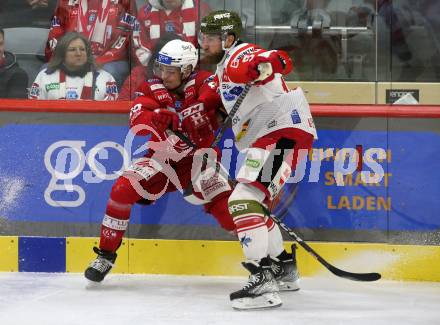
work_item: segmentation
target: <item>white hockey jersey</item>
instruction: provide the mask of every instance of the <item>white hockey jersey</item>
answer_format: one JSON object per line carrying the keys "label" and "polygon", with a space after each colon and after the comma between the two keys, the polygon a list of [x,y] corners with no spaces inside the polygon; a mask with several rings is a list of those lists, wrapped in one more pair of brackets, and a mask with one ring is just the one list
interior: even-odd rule
{"label": "white hockey jersey", "polygon": [[57,70],[49,75],[47,69],[43,69],[37,76],[29,92],[29,99],[56,100],[61,99],[74,100],[83,99],[106,100],[116,100],[118,95],[117,85],[112,75],[103,70],[99,70],[94,73],[89,72],[83,77],[76,76],[74,77],[67,75],[61,70]]}
{"label": "white hockey jersey", "polygon": [[[277,73],[272,80],[264,84],[252,86],[232,120],[232,127],[236,140],[236,145],[239,150],[245,149],[259,138],[276,130],[293,127],[301,129],[317,138],[317,134],[308,103],[301,88],[289,90],[286,85],[281,74]],[[232,72],[236,75],[239,70],[245,73],[248,68],[240,69],[241,64],[246,67],[255,55],[266,55],[272,51],[266,51],[253,44],[241,43],[230,50],[218,65],[216,73],[220,95],[225,108],[229,114],[245,87],[246,83],[234,83],[229,76]],[[246,77],[240,79],[245,81]]]}

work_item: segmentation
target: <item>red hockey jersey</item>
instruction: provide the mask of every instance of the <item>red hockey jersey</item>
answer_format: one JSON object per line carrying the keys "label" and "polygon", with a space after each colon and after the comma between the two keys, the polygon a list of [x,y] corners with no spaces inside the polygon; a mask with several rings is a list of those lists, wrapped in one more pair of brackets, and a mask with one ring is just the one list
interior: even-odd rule
{"label": "red hockey jersey", "polygon": [[100,64],[127,59],[127,52],[130,41],[130,37],[135,21],[136,6],[134,1],[126,0],[59,0],[51,22],[51,26],[45,51],[46,59],[50,59],[59,39],[67,32],[76,31],[87,37],[90,41],[93,53]]}

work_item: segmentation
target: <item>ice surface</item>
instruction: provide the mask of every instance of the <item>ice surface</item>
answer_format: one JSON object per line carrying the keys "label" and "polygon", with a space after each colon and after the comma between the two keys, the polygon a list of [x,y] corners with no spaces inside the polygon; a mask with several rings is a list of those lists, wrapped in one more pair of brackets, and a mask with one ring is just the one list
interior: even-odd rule
{"label": "ice surface", "polygon": [[336,324],[394,324],[398,325],[413,324],[440,324],[440,283],[428,283],[379,281],[374,283],[363,283],[340,279],[331,275],[324,277],[302,278],[302,289],[298,292],[282,293],[283,306],[273,310],[237,312],[231,309],[228,296],[230,292],[240,288],[245,283],[246,278],[228,277],[150,276],[134,275],[111,275],[100,285],[91,285],[79,274],[9,273],[0,273],[0,325],[90,325],[191,324],[238,324],[242,325],[275,324],[327,325]]}

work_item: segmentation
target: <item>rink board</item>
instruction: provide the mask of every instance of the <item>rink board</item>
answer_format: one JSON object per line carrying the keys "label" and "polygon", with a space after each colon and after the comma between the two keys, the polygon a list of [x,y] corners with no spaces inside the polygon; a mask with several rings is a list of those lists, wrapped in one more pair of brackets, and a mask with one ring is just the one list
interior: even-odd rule
{"label": "rink board", "polygon": [[[407,238],[419,233],[436,233],[440,227],[439,212],[440,201],[435,199],[440,196],[440,170],[437,166],[440,159],[440,150],[434,150],[440,142],[440,124],[438,118],[406,118],[317,116],[316,121],[319,138],[314,144],[313,150],[296,175],[285,182],[293,185],[297,180],[300,188],[283,221],[291,228],[308,230],[312,240],[326,241],[385,242],[400,244],[440,244],[438,236],[431,236],[430,241],[407,242]],[[114,181],[131,160],[145,154],[146,137],[129,137],[126,115],[116,114],[28,113],[4,112],[0,111],[0,152],[4,153],[0,162],[0,235],[40,236],[45,237],[92,237],[97,235]],[[218,227],[215,219],[206,215],[202,207],[189,205],[177,191],[163,196],[153,206],[134,205],[130,219],[132,233],[126,234],[132,238],[188,239],[203,239],[222,240],[226,239],[216,234],[208,236],[204,230]],[[223,139],[230,143],[222,149],[222,162],[233,178],[244,159],[233,147],[231,131]],[[340,185],[336,183],[338,168],[347,149],[362,158],[355,167],[354,158],[350,159],[352,170]],[[363,174],[372,171],[374,167],[383,172],[383,179],[371,185],[362,179]],[[165,238],[163,232],[145,233],[153,228],[161,230],[167,226]],[[376,151],[387,155],[386,159],[374,157]],[[324,151],[330,155],[324,159]],[[377,107],[365,107],[369,110]]]}
{"label": "rink board", "polygon": [[[208,275],[229,276],[246,274],[240,265],[242,258],[242,252],[238,242],[233,241],[125,239],[118,251],[118,258],[113,273],[138,274]],[[399,245],[356,243],[330,243],[314,242],[310,244],[318,253],[332,264],[345,270],[356,272],[380,272],[385,279],[396,280],[440,281],[440,246]],[[65,238],[19,237],[0,237],[1,252],[0,257],[0,272],[59,272],[82,273],[95,256],[91,248],[99,243],[99,238],[69,237]],[[301,248],[297,251],[299,270],[305,276],[316,276],[330,274],[308,253]],[[285,243],[288,250],[291,243]]]}

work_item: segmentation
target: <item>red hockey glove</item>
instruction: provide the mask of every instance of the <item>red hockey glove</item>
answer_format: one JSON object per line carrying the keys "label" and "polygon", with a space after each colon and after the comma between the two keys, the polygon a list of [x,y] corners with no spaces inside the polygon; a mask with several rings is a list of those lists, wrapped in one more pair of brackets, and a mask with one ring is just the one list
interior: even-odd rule
{"label": "red hockey glove", "polygon": [[179,118],[177,114],[167,109],[155,109],[151,118],[151,122],[157,131],[161,133],[165,132],[165,130],[169,129],[173,130],[173,131],[178,129],[179,125]]}
{"label": "red hockey glove", "polygon": [[183,119],[182,120],[182,127],[183,131],[187,134],[190,139],[197,147],[202,148],[206,148],[210,146],[214,138],[214,131],[211,124],[209,117],[204,109],[204,105],[202,103],[198,103],[185,109],[182,112]]}
{"label": "red hockey glove", "polygon": [[254,58],[250,63],[248,67],[248,77],[253,80],[262,84],[266,83],[273,80],[275,73],[287,74],[291,72],[293,68],[293,64],[290,58],[286,52],[282,51],[277,51],[269,53],[271,54],[267,57],[261,55]]}

